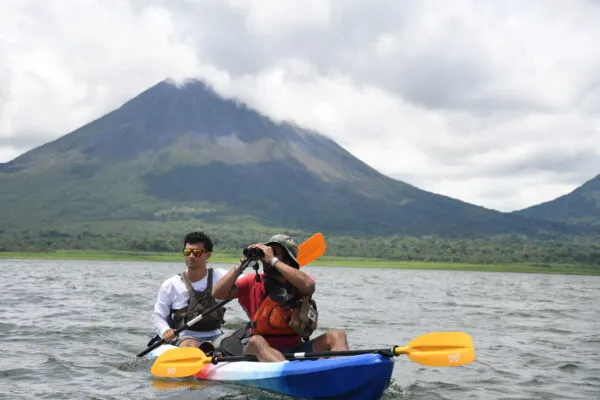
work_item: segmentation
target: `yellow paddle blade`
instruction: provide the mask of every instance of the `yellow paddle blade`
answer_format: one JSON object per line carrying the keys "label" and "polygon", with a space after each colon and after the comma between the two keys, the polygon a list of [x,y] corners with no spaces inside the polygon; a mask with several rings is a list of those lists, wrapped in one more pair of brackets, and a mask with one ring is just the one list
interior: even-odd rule
{"label": "yellow paddle blade", "polygon": [[394,350],[395,355],[406,354],[411,360],[420,364],[430,366],[456,366],[471,363],[475,358],[475,353],[471,337],[467,334],[463,332],[435,332],[422,335],[414,339],[405,347],[396,347]]}
{"label": "yellow paddle blade", "polygon": [[201,349],[190,347],[169,349],[159,356],[152,365],[151,372],[153,375],[163,377],[184,377],[191,376],[201,370],[204,364],[211,363],[211,357],[207,357]]}
{"label": "yellow paddle blade", "polygon": [[299,245],[297,259],[301,267],[306,265],[316,260],[322,256],[325,252],[326,248],[326,244],[324,236],[322,233],[318,232],[305,241]]}

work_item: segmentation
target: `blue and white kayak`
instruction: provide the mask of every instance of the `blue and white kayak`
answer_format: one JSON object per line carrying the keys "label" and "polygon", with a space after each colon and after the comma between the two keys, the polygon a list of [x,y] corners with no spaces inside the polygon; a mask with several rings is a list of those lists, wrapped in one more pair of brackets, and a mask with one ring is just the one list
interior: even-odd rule
{"label": "blue and white kayak", "polygon": [[[194,376],[199,379],[232,383],[255,387],[261,389],[304,399],[352,399],[361,400],[380,399],[390,382],[394,363],[392,358],[378,354],[362,354],[351,356],[313,360],[297,360],[267,363],[251,361],[221,362],[217,364],[207,364]],[[175,347],[170,345],[162,345],[145,356],[149,358],[155,358],[164,352]]]}

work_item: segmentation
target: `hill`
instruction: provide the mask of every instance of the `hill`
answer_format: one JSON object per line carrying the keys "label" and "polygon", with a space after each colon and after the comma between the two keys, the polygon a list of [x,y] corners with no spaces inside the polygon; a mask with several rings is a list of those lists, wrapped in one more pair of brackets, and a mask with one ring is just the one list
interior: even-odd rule
{"label": "hill", "polygon": [[349,235],[420,235],[473,236],[503,234],[543,235],[566,231],[562,224],[535,220],[526,215],[505,214],[422,190],[409,184],[389,178],[362,162],[326,136],[288,123],[277,123],[235,100],[222,98],[202,82],[192,81],[180,86],[163,80],[113,111],[58,139],[30,151],[0,166],[0,224],[5,233],[61,229],[68,232],[68,226],[88,226],[86,232],[92,232],[99,226],[120,231],[125,223],[143,232],[145,223],[160,223],[165,226],[176,223],[273,227]]}
{"label": "hill", "polygon": [[582,185],[571,192],[554,200],[543,203],[515,212],[515,214],[527,217],[574,224],[580,224],[600,226],[600,174]]}

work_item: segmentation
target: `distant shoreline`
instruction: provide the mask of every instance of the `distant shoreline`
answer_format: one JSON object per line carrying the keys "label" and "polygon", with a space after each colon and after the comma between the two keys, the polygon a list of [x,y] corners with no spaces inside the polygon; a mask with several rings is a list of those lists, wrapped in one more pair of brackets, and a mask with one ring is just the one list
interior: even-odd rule
{"label": "distant shoreline", "polygon": [[[559,264],[484,264],[428,262],[417,261],[413,262],[362,258],[325,256],[310,265],[329,267],[350,267],[437,270],[529,273],[552,274],[594,275],[600,275],[600,266]],[[69,260],[116,261],[159,262],[183,262],[183,256],[175,253],[126,252],[108,251],[55,251],[46,253],[22,252],[0,252],[0,259],[34,259]],[[209,262],[221,264],[234,264],[239,261],[240,255],[221,253],[214,253],[211,257]]]}

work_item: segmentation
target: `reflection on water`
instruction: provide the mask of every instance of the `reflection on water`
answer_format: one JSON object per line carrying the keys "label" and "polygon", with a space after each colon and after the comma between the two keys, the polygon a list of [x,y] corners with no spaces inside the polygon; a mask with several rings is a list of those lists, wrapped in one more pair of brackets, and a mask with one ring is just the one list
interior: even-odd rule
{"label": "reflection on water", "polygon": [[196,381],[192,381],[189,379],[181,380],[169,379],[171,380],[156,378],[151,378],[152,387],[161,390],[166,390],[186,388],[191,388],[195,389],[208,387],[210,383],[208,382]]}
{"label": "reflection on water", "polygon": [[[477,353],[477,361],[467,366],[452,368],[435,368],[418,365],[402,355],[396,359],[392,384],[385,395],[385,399],[596,399],[600,398],[600,277],[470,272],[308,267],[307,271],[317,279],[317,300],[320,312],[320,333],[329,328],[345,328],[352,348],[375,348],[405,345],[420,334],[437,331],[465,331],[473,337]],[[135,358],[152,335],[150,317],[156,292],[164,279],[183,270],[183,264],[165,263],[0,260],[0,341],[3,353],[0,359],[0,398],[15,399],[45,398],[150,399],[284,399],[258,390],[205,382],[167,381],[152,377],[149,372],[151,362]],[[234,329],[246,322],[238,304],[230,304],[226,315],[227,327]]]}

